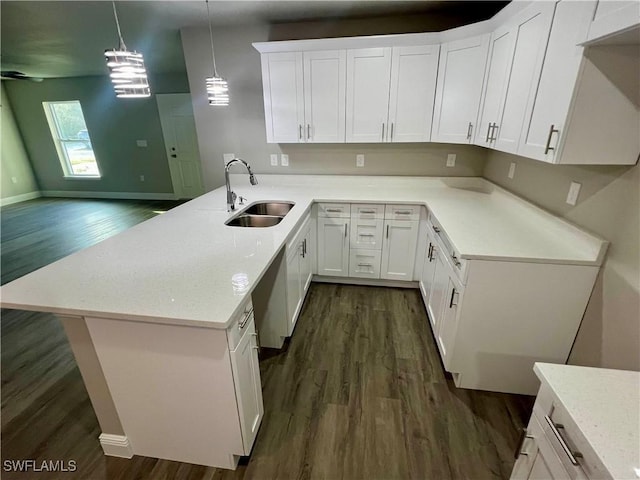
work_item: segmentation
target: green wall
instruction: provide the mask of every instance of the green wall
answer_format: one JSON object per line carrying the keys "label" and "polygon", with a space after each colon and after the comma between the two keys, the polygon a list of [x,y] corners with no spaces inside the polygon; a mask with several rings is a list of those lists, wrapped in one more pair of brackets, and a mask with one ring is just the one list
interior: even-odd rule
{"label": "green wall", "polygon": [[[163,139],[155,96],[143,99],[117,99],[107,76],[87,76],[70,78],[46,79],[42,82],[16,81],[6,82],[5,86],[14,115],[40,188],[44,193],[64,191],[101,192],[172,193],[173,189]],[[102,175],[101,179],[65,179],[45,116],[42,101],[80,100],[94,150]],[[185,93],[189,91],[186,73],[171,73],[150,77],[150,83],[153,93]],[[148,147],[144,148],[136,146],[136,140],[147,140]],[[145,182],[140,181],[141,174],[145,176]]]}
{"label": "green wall", "polygon": [[0,198],[5,199],[27,195],[38,192],[38,186],[35,180],[23,142],[15,121],[11,106],[6,95],[5,84],[3,80],[0,84],[1,98],[1,153],[1,178]]}

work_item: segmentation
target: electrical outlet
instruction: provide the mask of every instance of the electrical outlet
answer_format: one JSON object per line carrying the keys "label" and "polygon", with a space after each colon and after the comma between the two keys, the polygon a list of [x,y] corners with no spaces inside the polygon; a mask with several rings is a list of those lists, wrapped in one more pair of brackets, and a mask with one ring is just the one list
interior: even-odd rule
{"label": "electrical outlet", "polygon": [[359,167],[364,167],[365,160],[364,155],[365,154],[357,154],[356,157],[356,166]]}
{"label": "electrical outlet", "polygon": [[11,177],[11,181],[13,184],[17,184],[18,182],[18,181],[17,177],[13,176]]}
{"label": "electrical outlet", "polygon": [[270,165],[273,166],[278,166],[278,155],[276,154],[270,154]]}
{"label": "electrical outlet", "polygon": [[571,182],[570,188],[567,196],[566,203],[571,205],[574,206],[576,205],[579,194],[581,188],[581,184],[576,182]]}
{"label": "electrical outlet", "polygon": [[147,141],[147,140],[142,139],[144,140],[138,140],[136,141],[136,145],[139,147],[143,147],[143,148],[148,146]]}
{"label": "electrical outlet", "polygon": [[145,177],[144,175],[140,175],[140,177],[139,177],[141,182],[144,182],[145,181]]}
{"label": "electrical outlet", "polygon": [[448,154],[446,164],[447,167],[453,167],[455,166],[456,158],[456,154]]}
{"label": "electrical outlet", "polygon": [[289,166],[289,158],[288,154],[281,154],[281,165],[284,166]]}
{"label": "electrical outlet", "polygon": [[223,155],[224,165],[226,166],[228,162],[236,158],[234,153],[223,153]]}
{"label": "electrical outlet", "polygon": [[508,173],[508,177],[509,179],[513,179],[515,174],[516,164],[515,162],[511,162],[510,165]]}

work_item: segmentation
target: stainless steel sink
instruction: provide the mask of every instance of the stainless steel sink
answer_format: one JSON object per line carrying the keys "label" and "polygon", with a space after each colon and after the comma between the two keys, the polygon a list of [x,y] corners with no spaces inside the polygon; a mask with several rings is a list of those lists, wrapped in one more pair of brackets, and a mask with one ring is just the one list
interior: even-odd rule
{"label": "stainless steel sink", "polygon": [[295,203],[289,202],[263,202],[261,203],[257,203],[253,205],[246,209],[243,213],[253,215],[271,215],[284,217],[293,207]]}
{"label": "stainless steel sink", "polygon": [[226,221],[225,224],[229,226],[248,227],[268,227],[276,225],[281,222],[284,217],[283,216],[267,215],[255,215],[243,213]]}

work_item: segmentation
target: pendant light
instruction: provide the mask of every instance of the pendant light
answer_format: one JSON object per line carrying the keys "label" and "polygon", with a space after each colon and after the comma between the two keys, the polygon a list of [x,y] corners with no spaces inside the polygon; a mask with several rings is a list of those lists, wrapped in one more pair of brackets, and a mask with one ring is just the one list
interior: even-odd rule
{"label": "pendant light", "polygon": [[118,49],[105,50],[105,56],[110,73],[110,77],[117,97],[122,98],[141,98],[150,96],[150,90],[143,55],[135,51],[128,51],[122,36],[114,1],[112,1],[113,10],[119,38],[119,45]]}
{"label": "pendant light", "polygon": [[209,105],[214,106],[229,106],[229,91],[227,81],[218,75],[216,67],[213,40],[211,20],[209,5],[209,0],[205,0],[206,2],[211,44],[213,71],[213,76],[206,78],[206,88]]}

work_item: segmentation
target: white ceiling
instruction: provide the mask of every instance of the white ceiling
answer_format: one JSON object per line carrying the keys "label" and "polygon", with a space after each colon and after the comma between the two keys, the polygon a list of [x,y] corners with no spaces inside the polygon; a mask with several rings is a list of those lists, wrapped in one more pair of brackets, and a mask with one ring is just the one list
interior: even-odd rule
{"label": "white ceiling", "polygon": [[[33,76],[50,77],[62,77],[105,74],[102,52],[106,49],[119,46],[111,1],[11,1],[0,1],[2,70],[17,70]],[[447,15],[459,15],[466,23],[488,18],[503,6],[505,2],[410,0],[370,0],[366,1],[338,0],[310,1],[250,1],[238,0],[232,1],[210,0],[210,6],[214,27],[255,23],[280,23],[334,19],[442,14]],[[128,47],[143,52],[149,69],[158,72],[184,71],[184,62],[179,33],[181,27],[207,25],[206,6],[204,0],[197,1],[185,0],[165,1],[147,0],[143,1],[117,1],[116,5],[124,39]]]}

